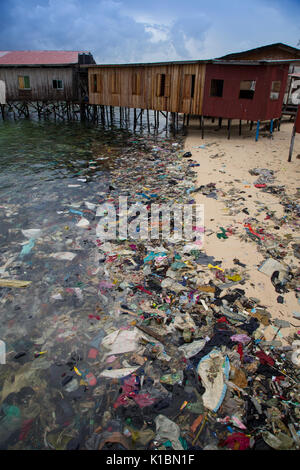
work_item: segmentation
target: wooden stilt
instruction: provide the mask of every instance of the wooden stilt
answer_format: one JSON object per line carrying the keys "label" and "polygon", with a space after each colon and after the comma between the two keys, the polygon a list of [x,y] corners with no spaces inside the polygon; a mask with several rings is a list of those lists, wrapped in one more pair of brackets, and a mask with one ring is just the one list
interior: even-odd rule
{"label": "wooden stilt", "polygon": [[201,116],[201,129],[202,133],[201,131],[202,137],[203,140],[204,138],[204,118],[205,117]]}
{"label": "wooden stilt", "polygon": [[148,131],[150,134],[150,124],[149,113],[149,109],[147,109],[147,123]]}
{"label": "wooden stilt", "polygon": [[241,137],[242,129],[242,122],[240,119],[239,124],[239,134]]}
{"label": "wooden stilt", "polygon": [[231,119],[228,119],[228,139],[230,139],[231,129]]}
{"label": "wooden stilt", "polygon": [[[85,121],[86,119],[86,108],[84,103],[81,103],[80,106],[80,117],[82,121]],[[56,111],[55,112],[56,114]]]}
{"label": "wooden stilt", "polygon": [[93,121],[95,122],[97,119],[97,106],[95,105],[93,105]]}

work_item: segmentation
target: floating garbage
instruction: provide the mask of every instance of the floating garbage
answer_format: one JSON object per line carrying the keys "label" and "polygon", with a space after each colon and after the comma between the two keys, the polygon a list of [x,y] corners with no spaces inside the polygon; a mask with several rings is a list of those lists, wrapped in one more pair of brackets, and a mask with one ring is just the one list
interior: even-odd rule
{"label": "floating garbage", "polygon": [[[229,224],[217,221],[215,231],[204,230],[203,224],[194,224],[193,236],[203,233],[225,247],[234,236],[255,245],[264,260],[253,268],[256,275],[267,279],[284,300],[290,295],[300,298],[299,271],[287,261],[287,254],[297,255],[299,242],[267,226],[269,222],[279,228],[289,223],[296,232],[299,208],[291,196],[275,184],[275,174],[265,169],[254,169],[251,174],[259,177],[259,194],[270,192],[281,201],[284,216],[280,218],[263,204],[257,205],[268,222],[264,225],[249,212],[243,192],[233,185],[225,189],[214,183],[197,186],[197,163],[193,161],[191,152],[184,152],[182,135],[170,140],[162,136],[134,135],[127,131],[86,130],[83,135],[77,126],[52,129],[51,147],[40,175],[33,172],[32,181],[24,174],[28,197],[17,193],[12,175],[8,189],[3,186],[2,222],[0,298],[2,313],[0,352],[0,449],[81,449],[106,450],[114,448],[129,450],[222,450],[297,449],[300,417],[299,382],[299,312],[294,308],[288,321],[271,315],[263,292],[248,297],[249,269],[242,253],[235,253],[231,263],[224,263],[215,255],[208,255],[201,243],[184,240],[127,238],[122,236],[106,240],[97,229],[99,221],[107,216],[107,204],[113,204],[118,221],[125,213],[118,205],[119,196],[127,197],[129,207],[139,202],[145,209],[152,203],[174,205],[178,203],[194,205],[196,193],[225,203]],[[24,142],[29,167],[33,159],[31,144]],[[281,333],[286,331],[295,333],[285,344]],[[136,223],[134,234],[138,233],[137,214],[128,221]],[[10,159],[15,150],[11,142],[7,147]],[[267,328],[271,330],[270,342],[264,335]]]}

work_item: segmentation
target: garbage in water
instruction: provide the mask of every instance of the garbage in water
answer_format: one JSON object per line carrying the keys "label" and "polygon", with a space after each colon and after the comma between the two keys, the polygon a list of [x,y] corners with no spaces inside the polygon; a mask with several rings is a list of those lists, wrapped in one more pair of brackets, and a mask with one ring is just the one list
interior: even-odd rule
{"label": "garbage in water", "polygon": [[[150,202],[194,204],[194,192],[217,199],[222,196],[231,214],[240,210],[239,203],[214,184],[197,187],[195,172],[190,164],[191,152],[184,152],[182,137],[143,136],[119,130],[103,131],[92,129],[64,128],[64,138],[60,140],[58,128],[50,124],[42,139],[43,128],[30,130],[31,137],[23,140],[24,155],[12,163],[9,159],[16,151],[16,138],[0,137],[1,156],[4,160],[1,177],[1,221],[2,227],[0,297],[2,312],[0,336],[6,345],[6,364],[1,364],[0,449],[155,449],[159,450],[208,449],[299,449],[299,341],[296,333],[289,347],[281,342],[281,330],[289,327],[289,322],[272,320],[263,299],[248,297],[242,287],[247,281],[247,265],[235,257],[232,261],[232,270],[222,266],[222,261],[183,241],[118,239],[107,241],[98,237],[96,228],[100,217],[104,217],[102,205],[107,202],[116,203],[119,196],[127,196],[130,204],[138,202],[146,207]],[[270,232],[251,216],[241,226],[240,238],[256,245],[265,261],[255,269],[269,278],[281,298],[293,291],[299,300],[299,270],[285,265],[285,250],[292,247],[291,240]],[[279,225],[288,222],[296,227],[299,207],[282,189],[274,186],[274,174],[268,170],[253,169],[252,175],[259,176],[260,191],[279,194],[286,217],[278,221],[274,213],[269,216]],[[231,225],[218,228],[217,237],[224,245],[235,232]],[[13,190],[16,171],[23,171],[24,193]],[[266,324],[274,327],[274,341],[266,341],[263,331]],[[46,151],[41,142],[50,138],[51,148]]]}

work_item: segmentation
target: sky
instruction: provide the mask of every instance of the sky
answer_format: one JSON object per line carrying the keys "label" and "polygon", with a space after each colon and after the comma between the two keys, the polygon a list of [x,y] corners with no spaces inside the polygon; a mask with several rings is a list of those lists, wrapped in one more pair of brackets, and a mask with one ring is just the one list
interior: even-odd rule
{"label": "sky", "polygon": [[175,0],[0,0],[0,50],[86,50],[92,53],[97,63],[123,63],[211,59],[233,52],[238,52],[273,43],[281,42],[300,49],[300,0]]}

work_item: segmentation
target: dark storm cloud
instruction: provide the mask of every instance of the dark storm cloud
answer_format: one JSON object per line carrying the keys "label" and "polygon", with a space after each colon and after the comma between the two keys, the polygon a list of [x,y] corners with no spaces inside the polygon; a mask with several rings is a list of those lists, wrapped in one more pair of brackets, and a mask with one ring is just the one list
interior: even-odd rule
{"label": "dark storm cloud", "polygon": [[210,58],[274,42],[284,42],[295,47],[300,39],[300,19],[299,2],[295,0],[284,2],[277,0],[253,0],[249,2],[217,0],[210,2],[199,0],[152,0],[147,2],[134,0],[0,0],[0,50],[44,49],[87,50],[92,52],[97,62],[113,63]]}

